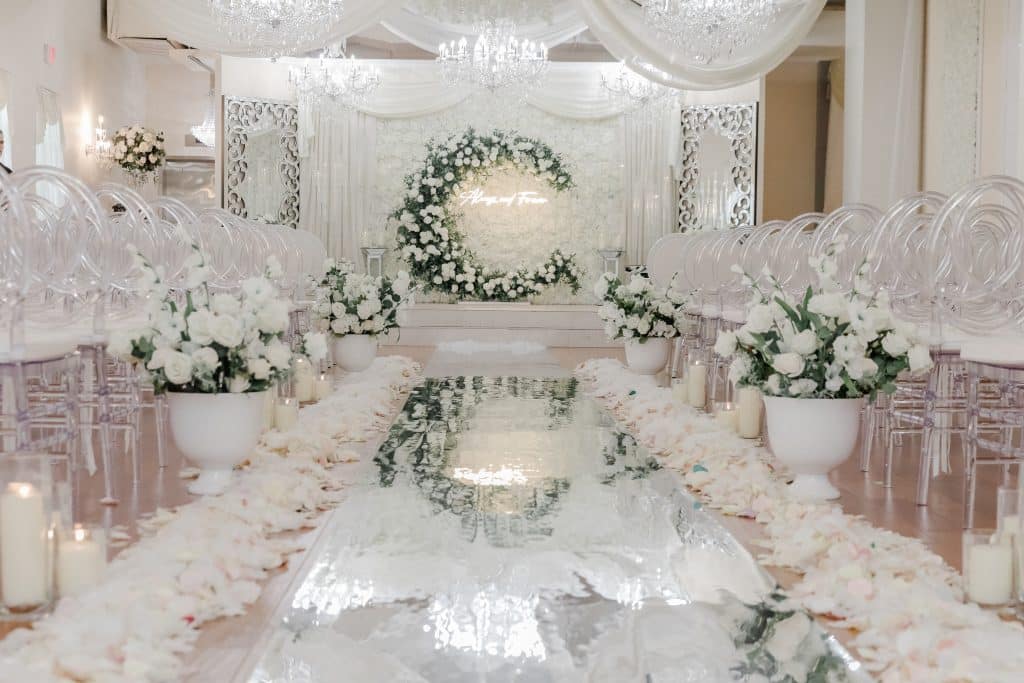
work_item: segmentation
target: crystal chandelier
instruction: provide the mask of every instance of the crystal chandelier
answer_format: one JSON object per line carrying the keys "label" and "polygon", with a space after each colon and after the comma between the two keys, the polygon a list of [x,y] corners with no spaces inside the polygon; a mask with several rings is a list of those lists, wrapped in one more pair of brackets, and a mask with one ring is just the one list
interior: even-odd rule
{"label": "crystal chandelier", "polygon": [[522,23],[537,21],[550,21],[552,17],[552,0],[411,0],[406,4],[416,13],[434,18],[445,23],[477,27],[487,21],[502,18]]}
{"label": "crystal chandelier", "polygon": [[202,123],[192,126],[190,131],[194,138],[206,147],[214,147],[216,142],[216,124],[214,98],[214,92],[212,89],[209,93],[210,100],[205,117]]}
{"label": "crystal chandelier", "polygon": [[660,35],[676,44],[690,57],[701,64],[709,65],[754,42],[766,32],[780,11],[779,0],[646,0],[645,5],[645,19]]}
{"label": "crystal chandelier", "polygon": [[345,0],[207,0],[221,28],[235,44],[252,47],[257,53],[273,58],[294,53],[299,48],[324,38],[340,18]]}
{"label": "crystal chandelier", "polygon": [[346,58],[339,47],[327,48],[317,60],[309,60],[300,68],[294,67],[289,70],[289,79],[296,99],[308,106],[315,106],[329,101],[348,109],[361,107],[381,83],[381,74],[377,68],[358,61],[355,57]]}
{"label": "crystal chandelier", "polygon": [[471,52],[466,38],[439,46],[438,62],[441,66],[444,80],[450,85],[463,84],[475,84],[492,91],[512,86],[529,87],[537,84],[549,67],[547,46],[527,40],[519,40],[515,35],[515,24],[507,20],[485,22]]}
{"label": "crystal chandelier", "polygon": [[612,96],[636,108],[643,108],[671,95],[672,89],[655,82],[628,68],[623,62],[616,66],[603,70],[601,74],[601,85]]}

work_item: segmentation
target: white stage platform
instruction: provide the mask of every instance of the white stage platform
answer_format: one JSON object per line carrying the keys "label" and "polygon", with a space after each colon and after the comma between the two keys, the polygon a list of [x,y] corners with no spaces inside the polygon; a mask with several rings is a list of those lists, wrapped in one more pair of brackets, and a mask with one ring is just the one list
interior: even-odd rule
{"label": "white stage platform", "polygon": [[397,346],[431,346],[446,342],[468,340],[482,342],[507,342],[522,341],[539,343],[549,347],[608,348],[620,346],[605,339],[602,321],[598,318],[596,306],[582,305],[540,305],[509,303],[418,304],[401,313],[401,338],[394,342]]}

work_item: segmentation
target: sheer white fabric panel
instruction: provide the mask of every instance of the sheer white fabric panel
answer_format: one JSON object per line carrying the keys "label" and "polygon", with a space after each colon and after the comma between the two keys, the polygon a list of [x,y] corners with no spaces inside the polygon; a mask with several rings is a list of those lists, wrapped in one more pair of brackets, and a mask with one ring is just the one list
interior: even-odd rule
{"label": "sheer white fabric panel", "polygon": [[[383,22],[384,26],[399,37],[426,51],[437,53],[439,44],[475,34],[473,27],[464,25],[445,23],[428,16],[421,15],[404,8],[387,16]],[[550,47],[566,42],[586,30],[586,25],[575,10],[571,0],[553,0],[552,4],[550,20],[541,20],[531,24],[517,26],[517,35],[522,38],[543,43]]]}
{"label": "sheer white fabric panel", "polygon": [[639,264],[644,262],[652,246],[662,237],[676,230],[676,193],[672,169],[675,158],[675,147],[678,141],[679,107],[672,102],[652,111],[631,112],[624,116],[624,156],[625,252],[626,264]]}
{"label": "sheer white fabric panel", "polygon": [[[138,37],[172,39],[198,49],[236,55],[257,54],[251,47],[233,44],[222,32],[210,10],[208,0],[107,0],[107,22],[108,34],[112,39]],[[346,3],[342,20],[332,28],[327,37],[300,47],[306,51],[322,49],[325,43],[336,42],[377,24],[385,17],[399,9],[402,0],[353,0]]]}
{"label": "sheer white fabric panel", "polygon": [[573,0],[582,19],[608,50],[631,68],[654,80],[678,89],[713,90],[740,84],[757,78],[773,69],[796,49],[817,20],[826,0],[788,0],[782,13],[764,39],[729,61],[709,66],[694,62],[673,44],[661,38],[644,22],[643,7],[629,0]]}
{"label": "sheer white fabric panel", "polygon": [[310,231],[321,239],[331,257],[347,259],[358,265],[363,261],[360,251],[360,234],[367,226],[375,192],[377,163],[376,152],[376,119],[360,112],[313,112],[309,122],[312,132],[307,157],[302,160],[300,176],[300,228]]}

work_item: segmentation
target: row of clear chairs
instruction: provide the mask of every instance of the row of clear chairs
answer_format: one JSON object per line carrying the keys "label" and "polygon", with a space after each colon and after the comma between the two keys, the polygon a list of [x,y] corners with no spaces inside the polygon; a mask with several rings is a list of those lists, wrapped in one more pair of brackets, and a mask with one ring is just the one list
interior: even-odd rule
{"label": "row of clear chairs", "polygon": [[[220,209],[195,210],[176,199],[164,197],[148,202],[132,188],[108,183],[92,188],[63,170],[34,166],[0,179],[0,453],[62,451],[70,455],[73,468],[85,467],[92,474],[102,467],[105,503],[114,503],[115,435],[122,435],[134,482],[139,480],[140,412],[150,408],[156,411],[157,461],[164,465],[163,404],[144,388],[132,368],[109,357],[105,349],[112,331],[132,329],[144,322],[144,299],[137,283],[138,271],[126,245],[133,244],[161,269],[172,292],[180,292],[186,287],[186,262],[196,242],[210,258],[209,286],[217,291],[237,291],[244,279],[262,273],[272,255],[281,263],[283,273],[275,284],[295,301],[293,319],[303,316],[310,297],[311,277],[320,273],[327,254],[320,240],[308,232],[253,222]],[[98,436],[100,464],[93,454],[93,434]]]}
{"label": "row of clear chairs", "polygon": [[[806,259],[821,252],[841,235],[846,235],[847,248],[840,257],[840,280],[852,288],[854,275],[865,258],[869,259],[874,283],[889,293],[896,316],[917,323],[931,347],[935,366],[926,378],[901,380],[896,394],[866,410],[861,466],[867,472],[876,438],[885,441],[884,484],[891,487],[894,454],[908,436],[921,438],[916,500],[927,505],[930,478],[948,470],[950,445],[955,437],[963,444],[965,467],[965,526],[972,526],[977,466],[983,464],[1000,464],[1007,479],[1012,457],[981,457],[970,443],[969,426],[978,409],[969,407],[967,361],[976,355],[991,358],[994,347],[1005,365],[1016,362],[1014,353],[1024,353],[1024,182],[999,175],[974,181],[950,196],[932,192],[915,193],[898,201],[886,211],[860,204],[843,206],[829,214],[810,214],[735,230],[671,235],[654,246],[647,266],[652,278],[665,285],[674,277],[678,286],[694,293],[688,319],[670,369],[675,376],[681,364],[695,357],[709,364],[709,401],[729,389],[723,360],[711,350],[719,330],[739,327],[744,321],[744,305],[751,294],[732,265],[738,264],[761,285],[767,285],[764,274],[771,271],[786,290],[797,295],[815,280]],[[980,382],[975,396],[983,411],[994,402],[1005,408],[1015,393],[993,381]],[[975,436],[998,434],[1004,455],[1020,438],[1019,432],[989,419],[974,424]]]}

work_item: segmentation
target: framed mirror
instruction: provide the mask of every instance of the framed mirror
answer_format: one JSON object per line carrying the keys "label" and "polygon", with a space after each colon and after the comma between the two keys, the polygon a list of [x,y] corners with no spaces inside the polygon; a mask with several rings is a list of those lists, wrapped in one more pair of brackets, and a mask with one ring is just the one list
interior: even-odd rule
{"label": "framed mirror", "polygon": [[10,134],[10,77],[7,71],[0,69],[0,163],[9,172],[12,168],[12,154]]}
{"label": "framed mirror", "polygon": [[57,94],[49,89],[40,87],[37,92],[35,157],[36,164],[64,168],[64,135],[61,112]]}
{"label": "framed mirror", "polygon": [[224,185],[225,207],[233,213],[264,222],[297,227],[299,212],[299,167],[297,127],[297,109],[295,104],[238,98],[225,98],[226,157]]}

